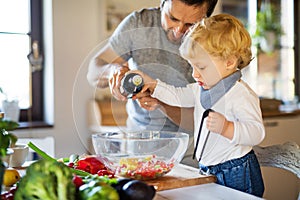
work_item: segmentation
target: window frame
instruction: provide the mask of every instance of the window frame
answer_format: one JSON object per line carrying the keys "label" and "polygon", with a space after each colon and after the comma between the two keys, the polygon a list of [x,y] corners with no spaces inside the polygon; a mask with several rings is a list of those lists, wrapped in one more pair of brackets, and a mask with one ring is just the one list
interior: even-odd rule
{"label": "window frame", "polygon": [[[19,123],[20,121],[20,128],[41,127],[45,126],[44,117],[44,99],[43,94],[44,76],[43,71],[44,65],[44,61],[42,64],[42,70],[38,70],[31,73],[31,106],[27,109],[21,109]],[[27,34],[30,36],[31,46],[34,41],[38,41],[39,45],[40,54],[43,55],[43,48],[44,50],[43,41],[43,0],[30,0],[30,8],[31,12],[30,19],[30,32]]]}
{"label": "window frame", "polygon": [[299,97],[300,97],[300,58],[300,42],[299,38],[300,34],[300,21],[299,19],[300,15],[299,10],[300,12],[300,4],[298,0],[294,1],[294,24],[295,36],[294,43],[295,61],[295,81],[294,79],[295,85],[295,95]]}

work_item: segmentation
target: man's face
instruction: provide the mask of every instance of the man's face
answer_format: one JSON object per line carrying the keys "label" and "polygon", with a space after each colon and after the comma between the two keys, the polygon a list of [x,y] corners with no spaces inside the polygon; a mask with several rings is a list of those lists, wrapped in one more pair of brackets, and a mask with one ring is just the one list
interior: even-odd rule
{"label": "man's face", "polygon": [[199,21],[205,17],[206,15],[207,10],[207,6],[205,3],[202,7],[196,6],[190,6],[185,4],[179,0],[166,0],[163,5],[161,9],[162,14],[162,18],[161,21],[163,29],[166,31],[168,39],[173,43],[178,44],[180,43],[183,36],[193,24]]}

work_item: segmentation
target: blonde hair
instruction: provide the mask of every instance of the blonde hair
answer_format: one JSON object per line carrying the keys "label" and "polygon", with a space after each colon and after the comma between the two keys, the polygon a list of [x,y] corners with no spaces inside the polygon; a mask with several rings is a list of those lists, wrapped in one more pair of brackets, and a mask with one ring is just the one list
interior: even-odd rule
{"label": "blonde hair", "polygon": [[231,15],[227,14],[218,14],[204,19],[200,22],[194,25],[194,26],[187,35],[186,35],[180,48],[180,53],[183,58],[189,60],[189,58],[194,58],[197,56],[195,52],[196,50],[197,44],[204,48],[207,53],[215,57],[219,57],[225,60],[231,56],[235,56],[238,60],[237,68],[241,69],[245,67],[250,63],[252,59],[251,44],[251,39],[250,35],[242,23],[238,19]]}

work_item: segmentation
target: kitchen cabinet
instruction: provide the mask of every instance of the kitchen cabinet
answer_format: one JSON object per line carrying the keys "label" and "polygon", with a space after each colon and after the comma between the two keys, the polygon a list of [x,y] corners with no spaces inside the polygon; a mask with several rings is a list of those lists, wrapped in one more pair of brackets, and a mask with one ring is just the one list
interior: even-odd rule
{"label": "kitchen cabinet", "polygon": [[98,101],[98,105],[102,116],[100,124],[104,126],[125,126],[126,124],[127,117],[126,106],[126,102],[110,99],[108,100]]}
{"label": "kitchen cabinet", "polygon": [[[292,173],[282,169],[269,167],[262,167],[262,172],[266,190],[265,188],[264,198],[272,200],[280,200],[284,199],[295,200],[300,199],[299,193],[300,191],[300,179],[298,178]],[[265,138],[259,146],[266,146],[278,144],[282,144],[289,141],[293,141],[300,145],[300,134],[299,130],[300,126],[300,115],[286,115],[288,116],[269,117],[271,118],[265,117],[264,122],[266,134]]]}
{"label": "kitchen cabinet", "polygon": [[298,115],[294,115],[279,117],[272,117],[270,118],[266,117],[264,118],[264,122],[266,134],[265,138],[261,144],[259,145],[264,146],[265,146],[277,144],[281,144],[289,141],[293,141],[300,145],[300,134],[299,130],[300,126],[300,114]]}

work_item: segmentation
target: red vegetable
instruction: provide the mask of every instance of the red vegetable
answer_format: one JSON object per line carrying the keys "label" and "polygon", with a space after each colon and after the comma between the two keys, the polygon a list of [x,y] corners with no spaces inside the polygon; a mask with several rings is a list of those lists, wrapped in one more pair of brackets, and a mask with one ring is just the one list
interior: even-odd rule
{"label": "red vegetable", "polygon": [[107,169],[104,169],[100,170],[96,173],[100,176],[105,176],[105,175],[109,177],[110,178],[114,178],[115,174],[113,171]]}
{"label": "red vegetable", "polygon": [[67,164],[69,165],[68,166],[72,168],[74,167],[74,163],[72,162],[71,162]]}
{"label": "red vegetable", "polygon": [[96,157],[86,157],[81,159],[77,162],[77,166],[75,166],[75,169],[79,169],[87,172],[92,174],[96,174],[99,170],[107,169],[103,163]]}
{"label": "red vegetable", "polygon": [[78,188],[82,185],[84,184],[84,183],[81,177],[80,177],[76,175],[74,175],[72,180],[76,187],[77,188]]}
{"label": "red vegetable", "polygon": [[9,191],[3,192],[1,195],[1,200],[13,200],[14,198],[14,194],[17,189],[17,187],[13,186],[15,187],[11,187]]}

